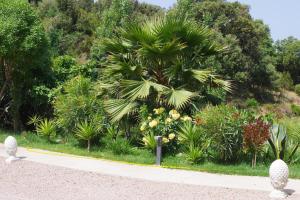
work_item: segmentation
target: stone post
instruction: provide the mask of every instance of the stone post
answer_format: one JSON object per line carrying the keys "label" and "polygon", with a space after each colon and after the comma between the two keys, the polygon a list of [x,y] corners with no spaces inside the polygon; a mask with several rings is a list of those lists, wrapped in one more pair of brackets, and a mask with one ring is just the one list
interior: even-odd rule
{"label": "stone post", "polygon": [[156,155],[156,165],[161,165],[162,149],[162,136],[155,136],[156,144],[157,142]]}

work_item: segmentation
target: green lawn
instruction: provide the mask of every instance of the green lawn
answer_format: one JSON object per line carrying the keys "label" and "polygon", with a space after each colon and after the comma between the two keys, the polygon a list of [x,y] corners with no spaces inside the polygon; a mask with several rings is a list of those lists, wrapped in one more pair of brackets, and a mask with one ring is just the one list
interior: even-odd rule
{"label": "green lawn", "polygon": [[[147,150],[141,149],[133,149],[132,153],[128,155],[114,155],[111,151],[104,148],[96,148],[94,147],[90,153],[85,149],[78,146],[76,140],[71,140],[63,144],[52,144],[37,136],[29,133],[20,135],[21,134],[15,134],[0,130],[0,142],[3,142],[8,135],[13,135],[17,140],[19,146],[31,148],[35,148],[76,155],[105,159],[130,163],[136,164],[151,165],[155,163],[155,156]],[[227,165],[210,162],[205,162],[201,164],[195,165],[188,163],[185,159],[181,157],[176,157],[170,156],[164,158],[162,166],[166,168],[174,168],[207,172],[215,173],[230,174],[240,175],[261,176],[268,176],[268,170],[269,166],[263,165],[259,165],[253,170],[250,165],[246,163]],[[300,178],[300,164],[288,166],[290,167],[290,178]]]}

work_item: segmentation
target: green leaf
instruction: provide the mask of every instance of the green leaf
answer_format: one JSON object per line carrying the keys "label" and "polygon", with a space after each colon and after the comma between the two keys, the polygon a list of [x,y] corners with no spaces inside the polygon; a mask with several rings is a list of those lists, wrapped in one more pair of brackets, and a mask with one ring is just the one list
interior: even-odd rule
{"label": "green leaf", "polygon": [[160,92],[161,92],[166,89],[169,89],[166,86],[152,82],[148,80],[139,81],[131,80],[124,80],[122,81],[121,82],[121,88],[123,88],[122,93],[123,93],[122,98],[126,98],[131,100],[132,101],[136,100],[137,99],[144,99],[148,97],[150,93],[150,89],[153,88],[157,91]]}
{"label": "green leaf", "polygon": [[167,101],[168,104],[175,107],[176,109],[180,109],[184,107],[190,102],[192,98],[199,96],[199,94],[195,92],[191,92],[183,89],[178,90],[172,89],[167,92],[169,93],[166,93]]}
{"label": "green leaf", "polygon": [[133,112],[137,109],[138,103],[134,102],[131,102],[125,99],[111,99],[104,102],[104,109],[109,113],[111,117],[111,121],[114,122],[118,121],[124,117],[124,116]]}

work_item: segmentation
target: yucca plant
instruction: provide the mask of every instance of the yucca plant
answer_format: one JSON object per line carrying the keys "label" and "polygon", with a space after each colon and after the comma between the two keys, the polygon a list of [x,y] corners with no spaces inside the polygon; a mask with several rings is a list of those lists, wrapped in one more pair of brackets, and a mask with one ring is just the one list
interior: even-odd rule
{"label": "yucca plant", "polygon": [[98,133],[98,131],[96,127],[91,123],[86,120],[78,124],[77,125],[75,131],[75,135],[78,139],[87,141],[87,149],[89,153],[90,151],[91,143],[91,139],[93,139]]}
{"label": "yucca plant", "polygon": [[47,138],[48,141],[52,141],[56,136],[56,125],[54,121],[53,120],[43,119],[45,120],[40,120],[36,125],[36,131],[38,135],[43,137]]}
{"label": "yucca plant", "polygon": [[179,130],[178,131],[177,130],[179,143],[183,145],[186,157],[189,162],[193,163],[197,163],[202,160],[204,159],[207,154],[207,150],[210,145],[210,141],[205,135],[204,131],[201,127],[196,125],[189,121],[182,124],[184,125],[179,126]]}
{"label": "yucca plant", "polygon": [[201,144],[204,140],[204,134],[200,127],[195,125],[191,122],[185,122],[183,125],[179,126],[179,131],[177,131],[178,135],[178,139],[180,143],[186,145],[186,146],[190,146],[191,145],[195,147],[196,146],[201,145]]}
{"label": "yucca plant", "polygon": [[130,25],[124,29],[121,29],[117,37],[106,39],[103,43],[103,48],[108,55],[104,66],[104,70],[103,74],[107,75],[106,80],[111,82],[110,94],[111,98],[104,102],[105,109],[111,116],[112,121],[119,121],[123,116],[135,111],[139,105],[145,103],[150,106],[157,107],[161,105],[183,109],[191,106],[194,101],[200,98],[210,87],[220,87],[229,92],[231,88],[230,83],[219,78],[213,71],[203,64],[205,59],[211,56],[217,55],[223,48],[216,45],[211,38],[211,31],[204,27],[199,26],[196,22],[171,18],[157,18],[141,25],[136,23]]}
{"label": "yucca plant", "polygon": [[41,122],[42,119],[40,119],[42,118],[36,115],[34,115],[30,117],[27,123],[27,125],[33,125],[35,128],[39,122]]}
{"label": "yucca plant", "polygon": [[149,148],[152,152],[156,152],[155,151],[157,145],[157,142],[156,142],[154,134],[151,131],[150,133],[146,133],[143,138],[142,140],[144,144],[144,145],[148,150]]}
{"label": "yucca plant", "polygon": [[185,154],[186,154],[186,157],[188,161],[194,164],[201,162],[205,157],[205,154],[202,148],[198,147],[196,147],[193,145],[189,145],[189,146]]}

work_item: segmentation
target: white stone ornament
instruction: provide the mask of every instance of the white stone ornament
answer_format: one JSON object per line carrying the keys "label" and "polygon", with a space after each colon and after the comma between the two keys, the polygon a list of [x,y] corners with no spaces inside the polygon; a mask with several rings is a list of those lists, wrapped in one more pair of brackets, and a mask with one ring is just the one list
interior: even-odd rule
{"label": "white stone ornament", "polygon": [[17,142],[15,138],[11,136],[8,136],[5,140],[4,144],[6,152],[7,153],[9,157],[6,159],[6,163],[11,163],[20,159],[16,157],[17,147]]}
{"label": "white stone ornament", "polygon": [[269,171],[270,179],[271,179],[271,183],[274,189],[270,194],[269,196],[272,198],[276,198],[283,199],[287,197],[288,195],[284,190],[285,186],[287,185],[289,173],[289,170],[287,165],[283,160],[279,159],[278,159],[271,164]]}

